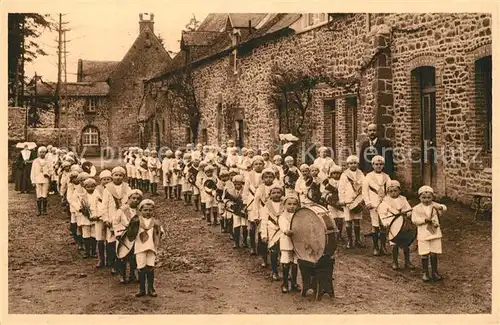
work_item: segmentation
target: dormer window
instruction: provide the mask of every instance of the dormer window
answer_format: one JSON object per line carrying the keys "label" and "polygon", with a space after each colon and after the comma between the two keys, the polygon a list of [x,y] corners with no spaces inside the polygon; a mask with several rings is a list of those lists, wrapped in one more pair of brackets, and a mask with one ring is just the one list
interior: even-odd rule
{"label": "dormer window", "polygon": [[97,109],[99,101],[97,97],[88,97],[87,100],[85,108],[86,108],[86,113],[95,113]]}
{"label": "dormer window", "polygon": [[320,26],[324,24],[328,21],[328,14],[326,13],[305,13],[307,14],[302,14],[302,17],[295,23],[291,26],[292,28],[298,32],[299,32],[315,28]]}

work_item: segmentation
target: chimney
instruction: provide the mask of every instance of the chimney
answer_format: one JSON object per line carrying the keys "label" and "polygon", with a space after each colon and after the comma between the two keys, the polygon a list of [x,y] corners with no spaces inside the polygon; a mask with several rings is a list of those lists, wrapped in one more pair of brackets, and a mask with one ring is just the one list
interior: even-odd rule
{"label": "chimney", "polygon": [[[139,16],[139,25],[140,29],[139,32],[142,32],[145,27],[148,27],[154,34],[154,14],[152,13],[140,13]],[[144,17],[145,15],[146,17],[146,18]]]}

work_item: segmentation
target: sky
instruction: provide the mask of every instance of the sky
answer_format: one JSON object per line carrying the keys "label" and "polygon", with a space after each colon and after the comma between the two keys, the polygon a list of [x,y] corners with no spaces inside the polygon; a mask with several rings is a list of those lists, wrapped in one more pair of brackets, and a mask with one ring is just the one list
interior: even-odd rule
{"label": "sky", "polygon": [[[209,14],[205,11],[197,10],[196,6],[182,10],[169,11],[167,7],[157,6],[153,8],[130,8],[125,6],[117,13],[116,7],[106,6],[105,2],[98,8],[94,7],[92,12],[77,10],[63,13],[63,21],[69,22],[64,27],[72,30],[66,32],[67,70],[67,78],[68,82],[76,81],[78,59],[112,61],[120,61],[132,45],[139,32],[139,9],[146,9],[145,13],[154,13],[154,31],[156,35],[160,34],[164,41],[166,50],[179,51],[181,31],[190,20],[193,13],[200,22]],[[28,77],[34,76],[35,71],[45,81],[57,81],[57,32],[47,30],[37,39],[38,43],[49,55],[39,57],[32,63],[26,65],[25,70]],[[53,21],[58,21],[59,13],[48,13]]]}

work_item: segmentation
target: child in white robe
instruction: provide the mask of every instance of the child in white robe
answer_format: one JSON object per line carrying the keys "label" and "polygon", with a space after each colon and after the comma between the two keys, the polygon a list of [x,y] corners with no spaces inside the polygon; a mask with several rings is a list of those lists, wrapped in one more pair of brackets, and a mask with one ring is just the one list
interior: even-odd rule
{"label": "child in white robe", "polygon": [[[216,193],[216,189],[207,189],[204,185],[203,188],[205,201],[206,213],[206,220],[208,225],[212,225],[214,226],[218,225],[217,217],[218,215],[218,205],[215,199]],[[204,183],[208,180],[212,180],[216,185],[219,179],[214,175],[215,167],[211,165],[207,165],[204,170],[205,174]]]}
{"label": "child in white robe", "polygon": [[154,201],[147,199],[141,202],[138,207],[139,216],[136,220],[138,231],[135,241],[134,248],[137,267],[139,274],[139,291],[135,296],[140,297],[146,295],[146,286],[147,288],[147,294],[152,297],[157,297],[157,294],[154,285],[155,270],[154,269],[156,257],[158,250],[160,241],[165,233],[163,228],[160,224],[158,219],[154,215]]}
{"label": "child in white robe", "polygon": [[165,157],[162,162],[163,188],[164,186],[165,195],[165,199],[172,199],[174,198],[173,193],[174,184],[173,183],[173,166],[174,162],[173,153],[171,150],[167,150],[165,154]]}
{"label": "child in white robe", "polygon": [[95,268],[102,268],[106,266],[106,252],[105,248],[106,234],[106,228],[103,221],[102,216],[103,205],[102,204],[102,199],[105,187],[109,183],[113,181],[110,171],[106,169],[101,171],[99,175],[100,183],[96,188],[94,192],[97,196],[98,206],[97,211],[97,215],[95,218],[95,236],[97,248],[98,258],[98,262]]}
{"label": "child in white robe", "polygon": [[308,196],[308,194],[310,186],[311,179],[312,177],[310,173],[310,168],[307,164],[303,164],[300,166],[300,170],[301,176],[297,181],[295,187],[295,191],[299,196],[300,203],[302,207],[307,206],[313,203],[311,199]]}
{"label": "child in white robe", "polygon": [[82,183],[85,192],[79,196],[79,208],[77,212],[79,216],[85,250],[83,258],[94,257],[95,247],[95,229],[92,235],[92,219],[96,217],[98,213],[98,196],[96,192],[95,193],[96,184],[95,180],[91,178],[86,178]]}
{"label": "child in white robe", "polygon": [[[255,198],[256,192],[262,182],[262,174],[264,163],[262,156],[255,156],[253,160],[251,165],[253,169],[246,174],[245,179],[245,186],[243,192],[243,197],[244,203],[247,207],[248,221],[249,226],[250,248],[251,248],[250,253],[252,255],[257,255],[256,246],[256,237],[258,213],[259,207],[256,203]],[[247,152],[251,152],[250,150]]]}
{"label": "child in white robe", "polygon": [[383,172],[385,160],[382,156],[373,156],[372,161],[373,171],[368,173],[365,177],[363,184],[362,192],[363,198],[366,204],[366,208],[370,210],[370,215],[372,227],[373,253],[374,256],[387,255],[386,246],[386,231],[381,223],[377,208],[386,194],[386,188],[391,179],[387,174]]}
{"label": "child in white robe", "polygon": [[274,281],[279,281],[278,270],[278,257],[280,249],[279,241],[282,233],[279,227],[279,218],[281,211],[281,201],[283,194],[283,186],[278,182],[274,182],[270,189],[269,199],[261,210],[261,216],[262,242],[267,244],[267,251],[269,251],[271,256],[271,267],[272,271],[271,276]]}
{"label": "child in white robe", "polygon": [[[344,219],[346,223],[346,231],[348,238],[347,248],[349,249],[355,246],[363,249],[366,246],[361,242],[360,233],[360,222],[362,218],[362,212],[354,213],[350,208],[350,203],[354,202],[357,198],[362,197],[362,187],[364,180],[364,176],[361,170],[358,168],[359,160],[357,156],[352,155],[347,158],[346,162],[348,167],[342,174],[339,180],[338,188],[339,190],[339,204],[344,205]],[[355,239],[354,246],[352,239],[352,231],[354,227]]]}
{"label": "child in white robe", "polygon": [[[283,201],[283,208],[278,220],[279,228],[281,232],[280,245],[281,256],[280,261],[283,267],[283,283],[281,288],[283,293],[287,293],[290,291],[298,292],[300,289],[297,283],[298,268],[297,263],[297,257],[294,251],[293,244],[291,238],[294,232],[290,229],[291,221],[293,215],[299,207],[299,202],[297,197],[294,195],[285,197]],[[291,268],[291,288],[289,288],[288,279],[290,270]]]}
{"label": "child in white robe", "polygon": [[157,196],[159,195],[157,191],[158,187],[158,184],[160,180],[161,167],[162,167],[160,159],[158,158],[158,154],[156,150],[152,150],[148,159],[148,170],[150,186],[150,189],[153,196]]}
{"label": "child in white robe", "polygon": [[206,202],[206,195],[205,191],[203,187],[204,181],[206,179],[206,175],[204,170],[207,165],[206,161],[201,161],[198,168],[199,168],[198,173],[197,172],[195,183],[199,191],[200,206],[202,214],[202,220],[205,220],[207,215]]}
{"label": "child in white robe", "polygon": [[[136,189],[130,191],[128,196],[127,203],[123,205],[117,210],[115,215],[113,218],[113,229],[118,242],[117,249],[120,244],[119,242],[125,239],[123,237],[130,222],[137,212],[136,210],[143,197],[143,193],[140,190]],[[126,274],[127,264],[130,266],[130,271],[128,283],[136,282],[136,278],[135,274],[136,266],[133,246],[127,256],[121,258],[119,269],[121,275],[120,284],[126,284],[127,282]]]}
{"label": "child in white robe", "polygon": [[128,184],[123,181],[126,173],[125,169],[119,166],[112,169],[112,182],[107,184],[103,192],[103,200],[102,204],[103,208],[102,213],[102,219],[107,228],[106,235],[107,242],[106,247],[108,263],[111,267],[111,273],[114,275],[120,273],[116,268],[117,264],[116,253],[116,239],[113,227],[113,219],[117,211],[122,205],[127,203],[128,196],[131,190]]}
{"label": "child in white robe", "polygon": [[[234,243],[233,248],[237,249],[240,248],[240,234],[243,236],[242,245],[246,249],[248,247],[247,242],[248,231],[247,229],[248,223],[246,218],[242,216],[237,215],[231,212],[233,223],[233,237]],[[235,198],[239,199],[243,202],[243,188],[245,183],[244,179],[242,175],[235,175],[232,179],[232,186],[226,186],[226,192]]]}
{"label": "child in white robe", "polygon": [[[419,255],[421,256],[423,274],[422,278],[425,283],[431,280],[438,281],[443,279],[438,273],[438,254],[442,254],[442,245],[441,241],[442,235],[439,218],[447,209],[445,205],[434,202],[434,190],[429,186],[422,186],[418,191],[418,195],[421,203],[412,208],[412,221],[417,227],[417,242]],[[429,258],[431,263],[431,274],[430,277],[428,268],[429,262]]]}
{"label": "child in white robe", "polygon": [[[335,165],[330,171],[329,178],[323,181],[320,188],[323,195],[324,200],[328,200],[329,195],[338,195],[339,181],[342,174],[342,170],[340,166]],[[337,237],[337,241],[340,242],[342,241],[342,232],[344,224],[344,211],[342,205],[341,207],[337,202],[337,206],[333,206],[328,203],[328,210],[339,231]],[[351,245],[352,243],[352,230],[351,232]]]}
{"label": "child in white robe", "polygon": [[31,171],[31,182],[36,190],[37,208],[36,215],[38,216],[47,214],[47,199],[52,172],[52,162],[46,158],[47,150],[44,146],[38,148],[38,157],[33,160]]}
{"label": "child in white robe", "polygon": [[[394,215],[404,213],[400,218],[407,218],[411,216],[411,207],[406,198],[400,194],[400,183],[395,180],[391,180],[387,186],[387,194],[384,198],[377,209],[381,220],[384,226],[388,228],[394,219]],[[394,242],[390,241],[392,248],[393,261],[392,268],[395,270],[399,269],[398,254],[399,256],[399,247]],[[405,265],[403,266],[406,268],[413,269],[414,267],[411,262],[410,259],[409,247],[400,247],[403,249]]]}
{"label": "child in white robe", "polygon": [[297,195],[297,192],[295,191],[296,183],[301,176],[302,176],[300,171],[295,165],[294,158],[290,156],[286,156],[284,160],[285,164],[283,167],[284,176],[283,177],[283,182],[285,186],[285,196]]}

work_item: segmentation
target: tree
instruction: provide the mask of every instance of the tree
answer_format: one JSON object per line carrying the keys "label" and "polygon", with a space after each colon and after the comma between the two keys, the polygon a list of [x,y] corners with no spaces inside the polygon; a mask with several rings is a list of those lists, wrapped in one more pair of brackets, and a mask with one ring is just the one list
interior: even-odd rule
{"label": "tree", "polygon": [[27,81],[24,72],[24,66],[26,62],[32,62],[38,57],[48,55],[35,40],[47,29],[52,30],[53,26],[49,20],[50,16],[33,13],[8,13],[8,97],[10,105],[23,106],[24,87]]}
{"label": "tree", "polygon": [[197,20],[194,14],[193,15],[189,22],[185,27],[185,31],[195,31],[199,28],[200,24],[200,21]]}
{"label": "tree", "polygon": [[[184,32],[185,31],[195,31],[199,28],[200,24],[200,21],[196,19],[195,15],[193,13],[193,15],[189,22],[185,26]],[[173,57],[179,53],[171,50],[166,51]],[[177,41],[179,44],[181,40],[177,40]]]}

